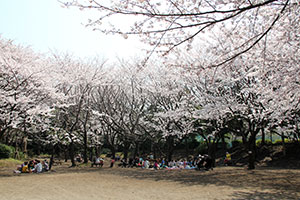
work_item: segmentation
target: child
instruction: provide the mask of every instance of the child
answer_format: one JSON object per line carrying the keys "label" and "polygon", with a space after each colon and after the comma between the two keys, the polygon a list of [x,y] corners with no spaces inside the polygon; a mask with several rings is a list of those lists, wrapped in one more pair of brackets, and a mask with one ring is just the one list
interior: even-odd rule
{"label": "child", "polygon": [[112,158],[110,166],[110,168],[112,168],[115,162],[115,160],[116,159]]}
{"label": "child", "polygon": [[225,167],[226,166],[231,164],[231,154],[228,152],[226,152],[226,156],[224,160]]}
{"label": "child", "polygon": [[24,163],[21,170],[22,173],[29,173],[28,164],[28,162],[24,162]]}
{"label": "child", "polygon": [[159,169],[158,161],[155,161],[154,165],[154,169],[157,170]]}

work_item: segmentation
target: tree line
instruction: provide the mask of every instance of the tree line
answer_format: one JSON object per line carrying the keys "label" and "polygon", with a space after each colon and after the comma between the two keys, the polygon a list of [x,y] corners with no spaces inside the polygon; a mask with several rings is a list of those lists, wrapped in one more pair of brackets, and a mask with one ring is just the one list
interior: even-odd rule
{"label": "tree line", "polygon": [[[171,160],[176,145],[192,135],[202,135],[208,146],[208,153],[214,158],[216,142],[224,140],[225,134],[241,137],[249,159],[249,168],[253,170],[256,154],[255,140],[259,134],[263,139],[270,132],[280,136],[284,142],[286,138],[299,143],[299,101],[300,97],[299,42],[300,28],[299,3],[292,1],[215,1],[211,4],[207,1],[181,1],[187,4],[179,4],[179,1],[168,1],[164,6],[147,1],[125,1],[103,5],[93,0],[86,6],[75,1],[67,6],[78,6],[84,9],[98,8],[103,11],[101,21],[115,14],[142,16],[150,19],[145,21],[138,17],[132,31],[123,32],[113,27],[110,32],[125,34],[138,34],[153,42],[154,47],[146,59],[140,58],[109,63],[97,58],[83,60],[66,54],[39,55],[28,48],[16,45],[12,41],[1,39],[0,44],[1,89],[0,124],[0,142],[14,146],[21,151],[27,152],[27,142],[51,146],[53,153],[59,148],[69,154],[73,167],[75,154],[78,149],[83,152],[84,162],[88,162],[88,152],[93,148],[97,153],[102,146],[108,147],[114,157],[117,147],[121,146],[126,158],[130,149],[135,149],[137,155],[142,144],[151,141],[154,150],[162,153]],[[194,40],[193,44],[189,43],[188,51],[176,47],[184,42]],[[157,49],[166,47],[167,55],[153,54]],[[163,20],[162,26],[169,24],[168,28],[160,31],[158,27]],[[89,22],[91,26],[100,26],[99,20]],[[153,30],[144,28],[148,23],[153,24]],[[197,28],[197,34],[188,35]],[[204,30],[209,29],[208,33],[201,35]],[[178,31],[184,30],[181,38]],[[162,11],[168,10],[168,15]],[[142,10],[135,11],[136,7]]]}

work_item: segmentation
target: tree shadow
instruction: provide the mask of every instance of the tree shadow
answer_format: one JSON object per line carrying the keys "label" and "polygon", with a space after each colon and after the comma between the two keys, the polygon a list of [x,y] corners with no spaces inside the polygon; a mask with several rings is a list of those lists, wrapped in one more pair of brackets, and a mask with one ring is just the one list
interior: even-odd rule
{"label": "tree shadow", "polygon": [[258,169],[250,171],[243,168],[233,167],[221,167],[223,168],[218,168],[212,171],[180,170],[159,170],[157,171],[153,170],[131,169],[109,170],[104,169],[105,173],[110,173],[115,175],[145,180],[146,179],[157,181],[169,181],[191,186],[196,185],[206,185],[227,186],[238,189],[251,188],[255,188],[252,190],[272,190],[269,192],[257,192],[253,193],[249,192],[240,192],[234,195],[233,199],[300,199],[300,170],[265,169]]}
{"label": "tree shadow", "polygon": [[232,200],[255,200],[253,199],[262,200],[284,200],[299,199],[299,195],[298,198],[296,193],[290,193],[284,192],[286,193],[278,192],[261,192],[257,191],[253,192],[249,192],[239,191],[241,192],[237,192],[232,195]]}
{"label": "tree shadow", "polygon": [[[120,167],[109,168],[107,164],[102,168],[86,166],[80,166],[72,168],[68,168],[68,165],[57,166],[52,172],[43,173],[38,175],[51,175],[69,173],[91,173],[108,174],[118,176],[121,180],[123,176],[140,180],[166,181],[170,182],[174,182],[188,186],[200,185],[201,186],[211,185],[220,186],[228,186],[240,190],[232,195],[232,199],[292,199],[300,199],[300,170],[273,168],[260,168],[253,170],[247,170],[241,167],[220,167],[216,168],[212,171],[180,170],[148,170],[137,168],[118,168]],[[16,176],[12,173],[0,174],[0,177]],[[16,174],[19,176],[23,176],[23,174]],[[24,174],[26,176],[31,174]]]}

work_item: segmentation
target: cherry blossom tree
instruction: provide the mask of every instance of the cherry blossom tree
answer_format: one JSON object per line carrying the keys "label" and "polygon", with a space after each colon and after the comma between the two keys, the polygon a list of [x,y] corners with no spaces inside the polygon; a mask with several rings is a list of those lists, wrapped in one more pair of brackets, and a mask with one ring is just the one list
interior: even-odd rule
{"label": "cherry blossom tree", "polygon": [[93,98],[95,104],[98,112],[103,114],[99,119],[106,131],[104,132],[106,140],[112,152],[113,156],[116,149],[116,143],[122,146],[124,151],[124,157],[126,160],[129,148],[135,141],[138,134],[138,127],[141,126],[140,120],[143,115],[145,104],[145,96],[143,96],[142,87],[143,83],[140,79],[136,67],[129,68],[123,64],[122,68],[113,70],[111,70],[110,78],[106,82],[100,83],[97,87],[96,93],[94,93]]}
{"label": "cherry blossom tree", "polygon": [[145,89],[147,93],[149,109],[144,118],[145,123],[148,127],[149,132],[152,131],[152,139],[158,139],[155,143],[164,140],[166,144],[167,158],[171,160],[176,143],[181,142],[184,137],[193,132],[193,121],[191,111],[193,109],[190,105],[188,91],[183,80],[180,75],[182,71],[173,68],[169,68],[162,66],[150,73],[149,79],[149,83]]}
{"label": "cherry blossom tree", "polygon": [[[23,150],[26,154],[27,148],[27,142],[29,131],[35,129],[42,129],[46,127],[37,120],[37,116],[47,114],[50,108],[53,90],[49,86],[47,82],[42,80],[44,69],[48,67],[48,63],[44,60],[43,56],[35,53],[29,48],[14,45],[12,41],[1,39],[0,44],[1,86],[1,116],[0,120],[1,124],[1,131],[0,138],[14,138],[9,135],[11,130],[14,130],[14,133],[19,133],[20,138],[23,145]],[[19,139],[15,139],[17,144]],[[20,145],[16,145],[17,149]]]}
{"label": "cherry blossom tree", "polygon": [[83,149],[84,161],[87,162],[87,157],[88,135],[91,126],[88,122],[93,115],[91,101],[91,93],[94,86],[98,84],[101,78],[101,69],[104,63],[96,59],[90,61],[84,62],[80,60],[76,60],[68,55],[54,55],[53,61],[53,71],[50,76],[55,77],[56,83],[55,87],[59,92],[63,93],[65,98],[56,107],[57,119],[56,123],[59,128],[63,129],[69,142],[68,142],[70,157],[72,162],[72,166],[75,166],[74,156],[75,150],[74,151],[75,145],[83,144]]}
{"label": "cherry blossom tree", "polygon": [[120,1],[75,0],[71,1],[63,1],[62,4],[67,7],[75,6],[82,10],[95,10],[99,15],[88,20],[87,25],[94,30],[100,31],[106,34],[120,34],[126,39],[131,35],[138,35],[143,42],[152,46],[152,50],[149,51],[149,56],[156,50],[168,53],[175,48],[186,43],[186,49],[192,48],[192,41],[207,40],[207,34],[209,35],[216,32],[223,37],[228,37],[222,30],[223,26],[229,28],[231,33],[242,32],[241,26],[250,26],[256,31],[251,35],[244,36],[238,35],[235,39],[237,44],[223,54],[221,59],[209,65],[221,65],[248,51],[269,34],[275,25],[282,18],[288,18],[291,9],[299,6],[299,2],[287,0],[252,0],[246,1],[224,0],[205,1],[201,0],[169,0],[165,1],[151,0],[128,0]]}

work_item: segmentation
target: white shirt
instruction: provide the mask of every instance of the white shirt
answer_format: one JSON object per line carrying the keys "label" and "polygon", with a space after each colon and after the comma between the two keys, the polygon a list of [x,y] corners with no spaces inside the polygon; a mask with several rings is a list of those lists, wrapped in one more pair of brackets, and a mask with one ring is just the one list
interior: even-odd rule
{"label": "white shirt", "polygon": [[35,166],[37,167],[35,168],[37,173],[41,173],[42,171],[42,165],[43,164],[39,163]]}

